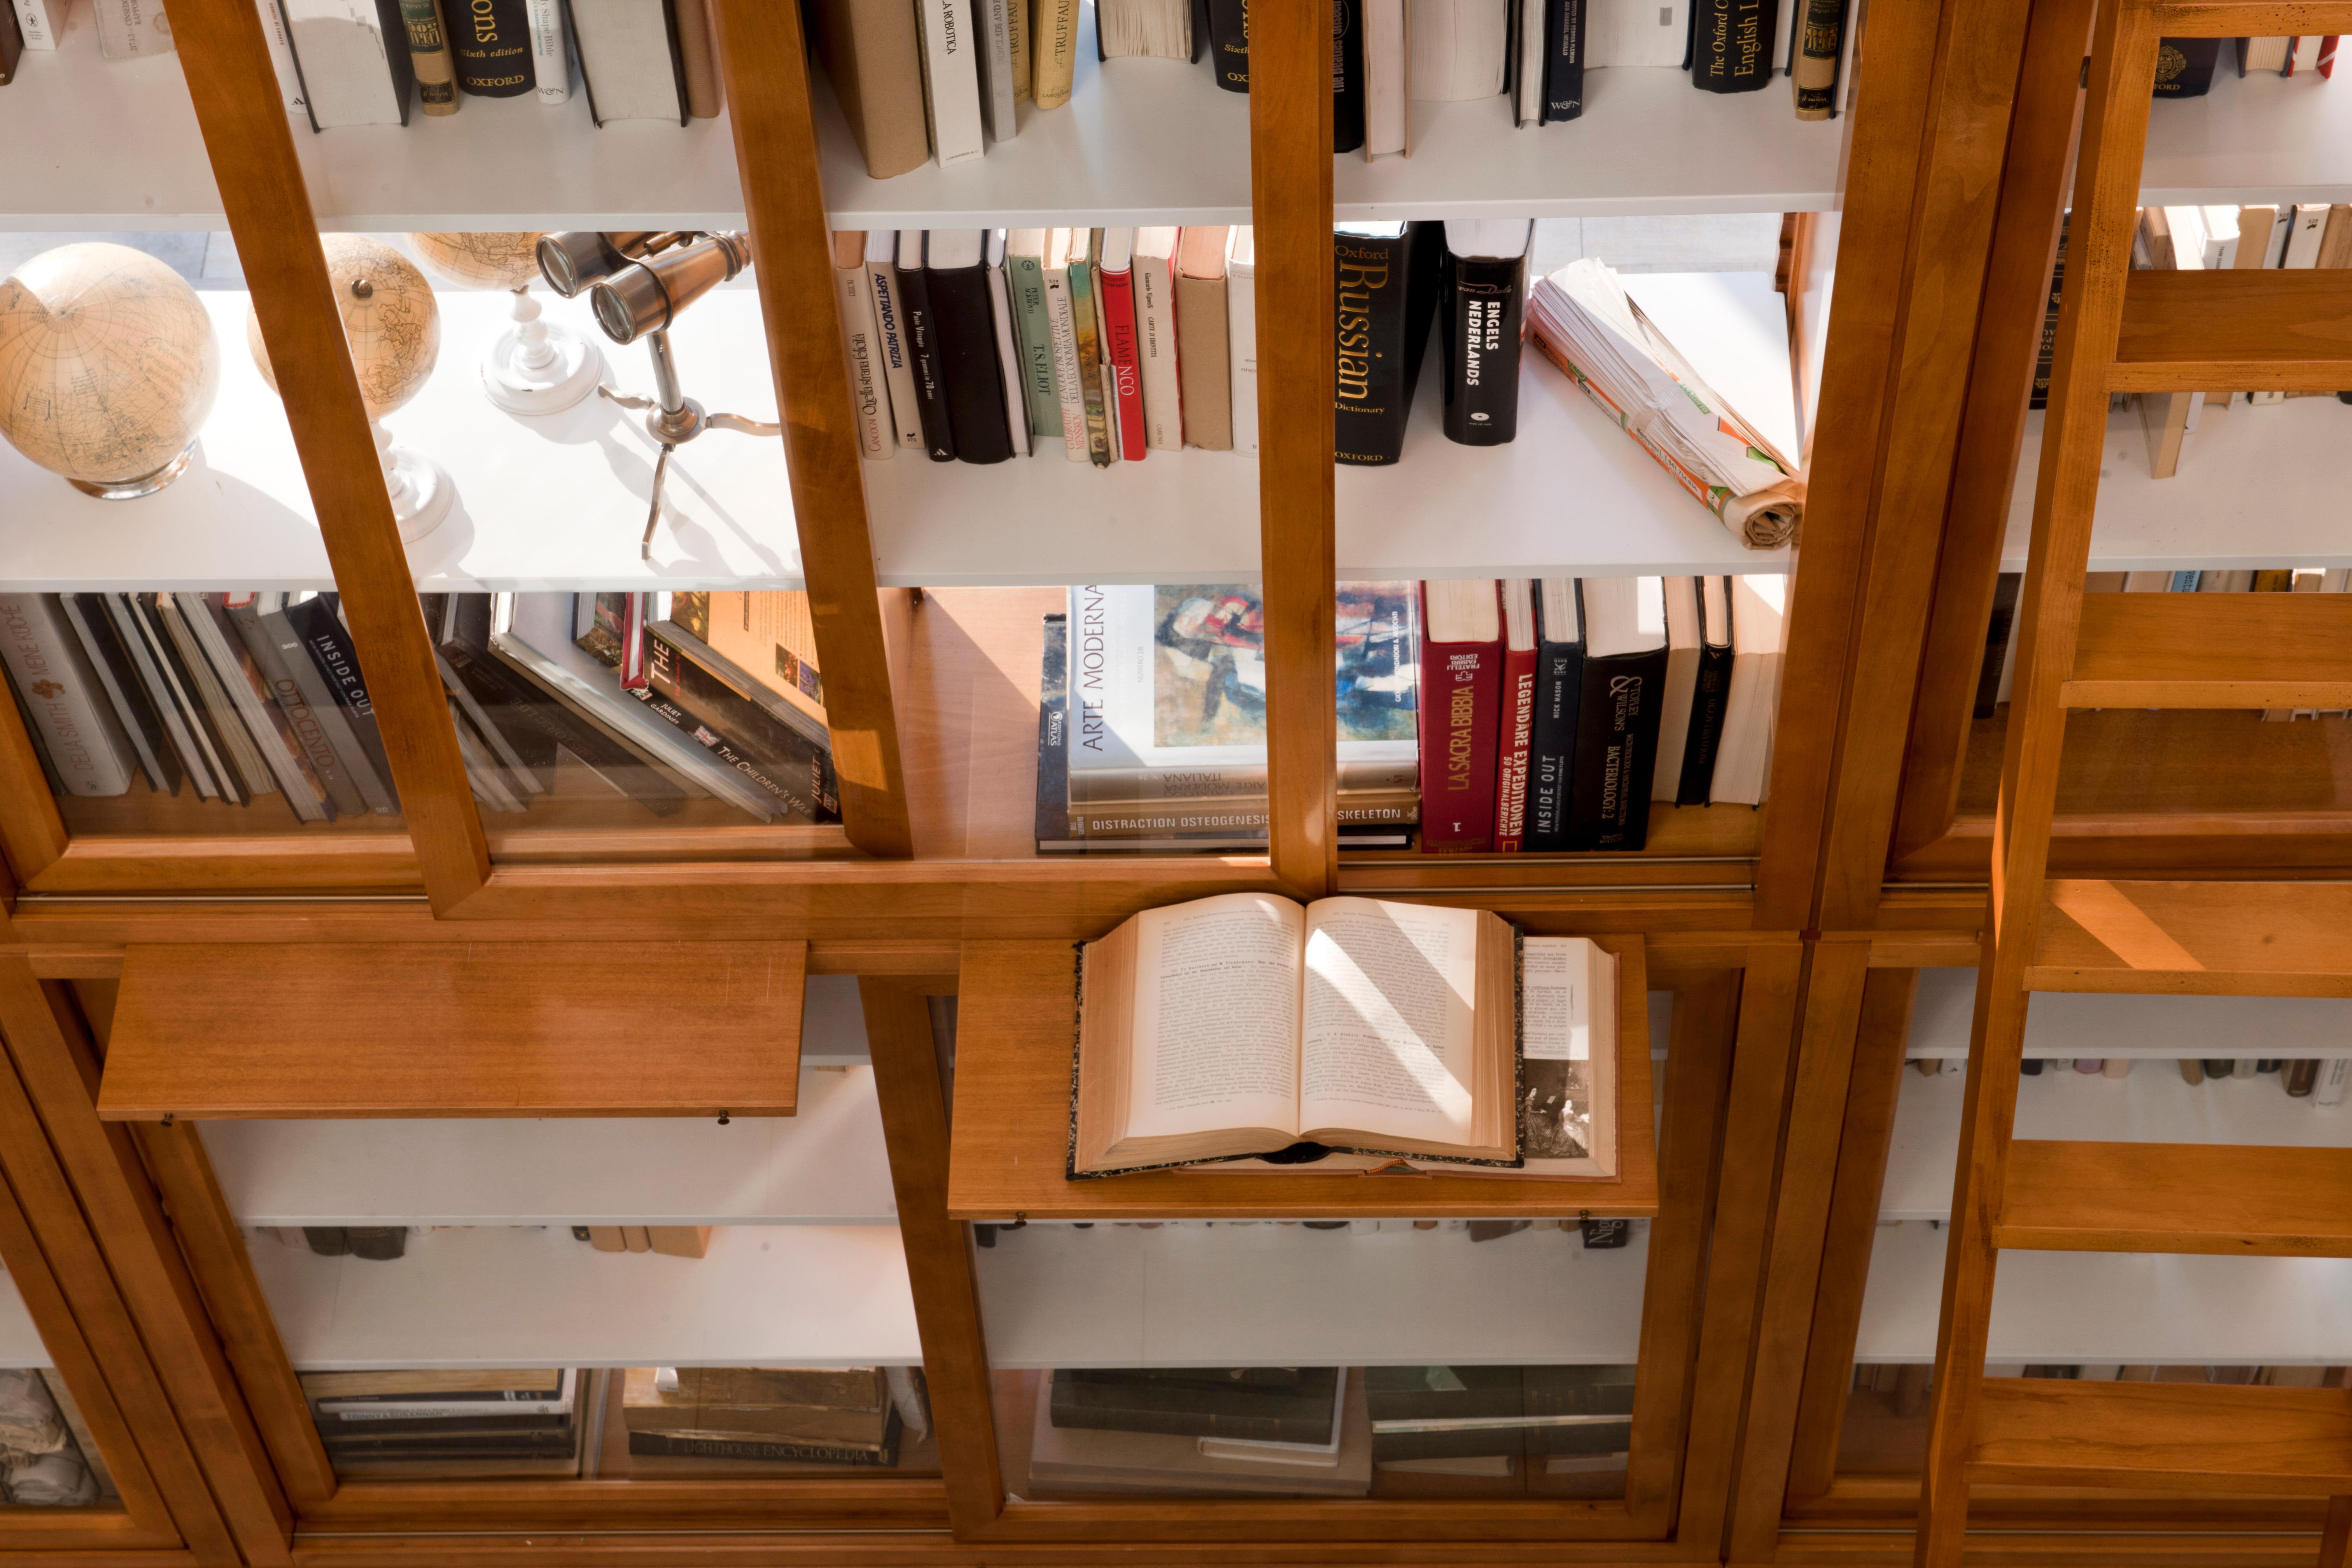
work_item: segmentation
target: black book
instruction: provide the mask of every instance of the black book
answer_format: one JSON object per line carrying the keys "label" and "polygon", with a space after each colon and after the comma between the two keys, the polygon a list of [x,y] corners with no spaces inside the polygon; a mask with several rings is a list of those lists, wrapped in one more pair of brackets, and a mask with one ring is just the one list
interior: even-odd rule
{"label": "black book", "polygon": [[2062,226],[2057,243],[2045,307],[2029,406],[2033,409],[2046,407],[2052,380],[2071,213],[2062,215]]}
{"label": "black book", "polygon": [[1585,62],[1586,0],[1550,0],[1546,8],[1546,48],[1539,124],[1580,118]]}
{"label": "black book", "polygon": [[1765,88],[1771,76],[1771,59],[1777,29],[1777,0],[1694,0],[1689,6],[1692,27],[1688,64],[1694,83],[1703,90],[1737,93]]}
{"label": "black book", "polygon": [[342,711],[344,720],[379,777],[392,784],[394,776],[350,635],[335,610],[334,595],[321,595],[301,602],[287,604],[284,614],[326,682],[326,688]]}
{"label": "black book", "polygon": [[956,455],[950,426],[934,318],[923,268],[925,231],[903,230],[899,232],[898,260],[900,304],[917,395],[917,412],[928,455],[934,461],[952,461]]}
{"label": "black book", "polygon": [[525,0],[456,0],[446,5],[446,41],[457,86],[469,95],[495,98],[515,97],[534,91],[535,80]]}
{"label": "black book", "polygon": [[1336,226],[1334,237],[1337,365],[1336,458],[1341,463],[1377,467],[1400,460],[1409,413],[1444,272],[1441,225],[1418,223],[1364,223]]}
{"label": "black book", "polygon": [[698,741],[707,731],[714,741],[751,764],[736,764],[778,795],[796,818],[817,823],[839,820],[839,796],[831,753],[698,664],[663,638],[646,638],[647,690],[678,705],[690,718]]}
{"label": "black book", "polygon": [[1721,741],[1733,663],[1729,579],[1716,575],[1699,578],[1700,656],[1681,772],[1675,794],[1676,805],[1704,805],[1708,804],[1714,769]]}
{"label": "black book", "polygon": [[1365,68],[1363,58],[1363,34],[1362,0],[1331,0],[1333,23],[1332,82],[1333,146],[1335,154],[1360,151],[1365,133]]}
{"label": "black book", "polygon": [[59,595],[60,611],[87,652],[95,675],[131,744],[152,789],[166,795],[175,794],[181,771],[178,758],[113,621],[109,617],[101,594],[85,593]]}
{"label": "black book", "polygon": [[12,6],[0,15],[0,86],[12,80],[23,51],[23,37],[14,10]]}
{"label": "black book", "polygon": [[984,229],[930,230],[927,235],[924,279],[937,339],[938,357],[955,456],[964,462],[992,465],[1013,456],[1003,376],[997,353],[992,290],[983,255]]}
{"label": "black book", "polygon": [[571,1411],[518,1414],[404,1415],[393,1413],[364,1414],[313,1411],[314,1423],[323,1441],[417,1441],[436,1437],[499,1437],[568,1432],[574,1423]]}
{"label": "black book", "polygon": [[1067,717],[1067,616],[1057,613],[1044,617],[1035,803],[1035,837],[1040,844],[1066,839],[1068,831]]}
{"label": "black book", "polygon": [[1668,652],[1662,579],[1654,577],[1582,578],[1577,583],[1586,637],[1571,793],[1568,847],[1573,850],[1639,851],[1644,845]]}
{"label": "black book", "polygon": [[1522,1367],[1481,1365],[1443,1367],[1404,1366],[1365,1368],[1365,1391],[1369,1418],[1376,1422],[1391,1421],[1508,1417],[1525,1413]]}
{"label": "black book", "polygon": [[1268,1392],[1298,1397],[1316,1393],[1328,1403],[1336,1395],[1336,1385],[1328,1375],[1330,1369],[1302,1367],[1217,1367],[1210,1368],[1132,1368],[1065,1369],[1058,1373],[1071,1383],[1108,1387],[1136,1387]]}
{"label": "black book", "polygon": [[1220,89],[1247,94],[1249,81],[1247,14],[1248,0],[1206,0],[1210,56],[1213,76]]}
{"label": "black book", "polygon": [[1567,850],[1572,769],[1582,683],[1583,639],[1573,578],[1541,579],[1537,589],[1538,639],[1536,699],[1528,763],[1527,851],[1534,852]]}
{"label": "black book", "polygon": [[1050,1421],[1055,1427],[1157,1433],[1245,1440],[1320,1444],[1330,1440],[1340,1369],[1321,1367],[1293,1386],[1271,1387],[1238,1383],[1223,1386],[1160,1380],[1109,1383],[1055,1373],[1049,1404]]}
{"label": "black book", "polygon": [[2161,39],[2151,98],[2155,100],[2204,97],[2210,89],[2223,39],[2217,37],[2166,37]]}
{"label": "black book", "polygon": [[2000,675],[2013,629],[2015,609],[2021,584],[2021,574],[2001,573],[1998,577],[1973,708],[1973,717],[1979,720],[1991,717],[1997,707]]}
{"label": "black book", "polygon": [[877,1447],[798,1443],[767,1438],[694,1435],[677,1432],[633,1430],[628,1433],[628,1452],[637,1457],[671,1457],[889,1468],[898,1465],[903,1427],[895,1411],[890,1415],[884,1442]]}
{"label": "black book", "polygon": [[1533,224],[1524,219],[1444,223],[1447,285],[1444,318],[1444,434],[1455,443],[1477,446],[1505,445],[1515,438],[1527,262]]}

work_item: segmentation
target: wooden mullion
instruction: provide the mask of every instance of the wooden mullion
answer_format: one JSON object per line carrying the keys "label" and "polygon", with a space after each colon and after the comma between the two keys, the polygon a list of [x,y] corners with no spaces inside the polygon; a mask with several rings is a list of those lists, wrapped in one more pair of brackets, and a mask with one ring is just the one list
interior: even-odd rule
{"label": "wooden mullion", "polygon": [[793,510],[821,668],[844,821],[851,843],[872,855],[904,858],[913,853],[885,619],[843,352],[800,5],[772,0],[715,0],[722,68],[784,439]]}
{"label": "wooden mullion", "polygon": [[1916,986],[1917,970],[1874,970],[1864,984],[1851,1080],[1814,1303],[1789,1467],[1788,1497],[1794,1503],[1824,1496],[1833,1484],[1873,1244],[1875,1237]]}
{"label": "wooden mullion", "polygon": [[[66,853],[70,838],[21,711],[14,701],[0,704],[0,852],[5,854],[7,870],[17,887],[31,883]],[[9,902],[13,905],[15,888],[11,888]]]}
{"label": "wooden mullion", "polygon": [[1260,421],[1259,491],[1269,775],[1269,842],[1273,873],[1292,894],[1307,900],[1330,892],[1337,880],[1336,767],[1337,721],[1333,660],[1336,586],[1335,370],[1328,328],[1334,317],[1332,128],[1330,85],[1333,0],[1294,0],[1260,7],[1250,16],[1251,178],[1258,289],[1266,321],[1322,326],[1260,334],[1260,384],[1282,389],[1283,417]]}
{"label": "wooden mullion", "polygon": [[930,1402],[952,1526],[960,1536],[983,1530],[996,1521],[1005,1506],[990,1395],[988,1360],[967,1227],[948,1218],[949,1115],[927,997],[917,988],[871,977],[860,979],[859,988]]}
{"label": "wooden mullion", "polygon": [[96,1107],[97,1068],[67,996],[35,980],[24,959],[0,957],[0,1023],[5,1023],[8,1052],[48,1140],[104,1252],[108,1267],[168,1394],[224,1521],[248,1564],[290,1563],[291,1511],[126,1129],[100,1122]]}
{"label": "wooden mullion", "polygon": [[240,260],[380,728],[426,891],[437,911],[446,913],[478,889],[489,872],[487,847],[381,467],[258,11],[247,0],[175,0],[171,16],[174,42]]}

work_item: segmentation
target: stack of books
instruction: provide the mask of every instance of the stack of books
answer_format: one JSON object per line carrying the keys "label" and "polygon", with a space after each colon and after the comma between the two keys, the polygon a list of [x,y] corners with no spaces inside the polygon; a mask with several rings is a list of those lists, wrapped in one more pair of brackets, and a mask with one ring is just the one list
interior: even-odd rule
{"label": "stack of books", "polygon": [[624,1378],[623,1416],[630,1455],[891,1468],[898,1465],[903,1427],[884,1368],[628,1368]]}
{"label": "stack of books", "polygon": [[1632,1365],[1549,1366],[1403,1366],[1370,1368],[1366,1373],[1374,1465],[1386,1471],[1501,1478],[1525,1473],[1566,1474],[1622,1472],[1629,1451],[1635,1370]]}
{"label": "stack of books", "polygon": [[1361,1373],[1329,1367],[1253,1367],[1196,1369],[1057,1369],[1040,1380],[1032,1448],[1030,1483],[1044,1490],[1088,1493],[1167,1492],[1360,1496],[1369,1490],[1371,1461]]}
{"label": "stack of books", "polygon": [[319,1435],[339,1474],[348,1477],[373,1474],[543,1475],[571,1473],[579,1461],[579,1373],[572,1369],[468,1369],[299,1373]]}

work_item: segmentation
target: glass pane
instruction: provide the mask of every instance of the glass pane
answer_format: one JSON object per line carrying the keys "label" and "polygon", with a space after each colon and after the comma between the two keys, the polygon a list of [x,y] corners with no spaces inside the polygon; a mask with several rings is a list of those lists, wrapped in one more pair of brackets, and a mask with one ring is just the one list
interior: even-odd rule
{"label": "glass pane", "polygon": [[121,1504],[99,1448],[62,1377],[48,1364],[47,1355],[12,1279],[0,1269],[0,1506],[14,1508],[79,1508]]}
{"label": "glass pane", "polygon": [[219,1122],[203,1128],[208,1151],[330,1455],[347,1478],[625,1477],[937,1474],[938,1462],[879,1115],[854,980],[822,975],[810,979],[798,1114],[791,1118]]}
{"label": "glass pane", "polygon": [[318,832],[393,836],[402,830],[396,795],[359,655],[342,618],[283,408],[254,352],[241,269],[226,234],[9,235],[0,244],[12,280],[0,288],[0,377],[9,380],[11,415],[0,418],[0,495],[17,519],[0,573],[1,663],[71,835]]}

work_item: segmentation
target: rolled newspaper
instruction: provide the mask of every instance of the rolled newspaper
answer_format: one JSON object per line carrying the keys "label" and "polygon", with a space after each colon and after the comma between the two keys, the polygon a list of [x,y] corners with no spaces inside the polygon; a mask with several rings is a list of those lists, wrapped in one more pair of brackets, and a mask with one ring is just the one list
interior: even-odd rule
{"label": "rolled newspaper", "polygon": [[1770,549],[1793,543],[1801,529],[1805,494],[1803,473],[1710,388],[1626,293],[1614,271],[1596,259],[1578,259],[1539,280],[1531,295],[1528,318],[1539,348],[1680,484],[1749,548]]}

